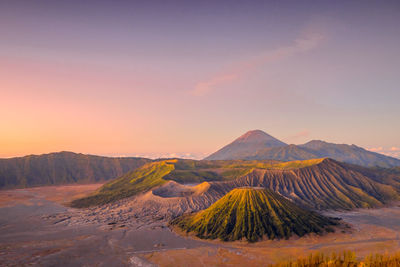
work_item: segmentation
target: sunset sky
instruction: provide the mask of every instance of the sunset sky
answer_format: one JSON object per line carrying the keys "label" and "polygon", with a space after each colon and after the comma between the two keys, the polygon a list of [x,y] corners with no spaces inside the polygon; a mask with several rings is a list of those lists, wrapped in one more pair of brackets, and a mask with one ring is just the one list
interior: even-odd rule
{"label": "sunset sky", "polygon": [[400,158],[400,1],[195,1],[120,1],[33,1],[3,0],[0,4],[0,158],[67,150],[77,152],[115,156],[123,155],[156,157],[170,155],[199,158],[213,152],[248,130],[261,129],[285,142],[297,144],[316,139],[337,143],[354,144]]}

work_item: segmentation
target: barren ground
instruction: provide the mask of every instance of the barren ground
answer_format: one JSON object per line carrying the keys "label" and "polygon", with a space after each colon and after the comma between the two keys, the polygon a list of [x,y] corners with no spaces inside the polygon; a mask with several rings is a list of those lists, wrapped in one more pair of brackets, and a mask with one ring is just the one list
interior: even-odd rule
{"label": "barren ground", "polygon": [[[162,220],[144,224],[133,221],[129,224],[118,222],[88,220],[90,211],[83,212],[62,206],[72,199],[97,189],[101,184],[88,185],[56,186],[0,191],[0,266],[38,265],[43,266],[150,266],[154,264],[162,266],[226,266],[252,264],[248,266],[260,265],[308,254],[314,251],[337,252],[345,250],[355,250],[360,257],[373,252],[389,253],[400,250],[400,206],[387,208],[364,210],[349,212],[331,212],[327,215],[341,217],[354,228],[350,233],[337,232],[323,236],[310,236],[277,241],[264,241],[251,244],[244,242],[225,243],[218,241],[204,241],[178,235],[167,228]],[[76,216],[80,220],[73,220]]]}

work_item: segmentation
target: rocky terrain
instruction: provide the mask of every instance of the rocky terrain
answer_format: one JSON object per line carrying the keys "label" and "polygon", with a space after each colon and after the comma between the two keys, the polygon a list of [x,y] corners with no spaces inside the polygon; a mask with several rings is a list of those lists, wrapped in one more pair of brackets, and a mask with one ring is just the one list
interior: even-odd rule
{"label": "rocky terrain", "polygon": [[[180,164],[188,165],[186,161],[182,163],[178,160],[153,163],[135,171],[131,175],[126,175],[101,187],[98,191],[88,197],[81,198],[83,201],[101,199],[103,204],[104,194],[110,194],[116,200],[99,206],[94,205],[87,213],[94,217],[99,216],[99,220],[105,216],[111,217],[115,215],[116,220],[125,221],[134,218],[155,218],[170,219],[187,212],[197,211],[206,208],[233,189],[241,187],[261,187],[269,189],[291,200],[298,205],[315,210],[337,209],[341,210],[359,208],[381,207],[399,198],[397,185],[384,180],[378,182],[375,176],[372,178],[349,165],[343,164],[330,159],[316,160],[262,165],[258,163],[260,167],[235,165],[234,171],[243,174],[236,179],[221,174],[232,172],[232,162],[225,162],[226,166],[214,166],[212,178],[217,180],[194,184],[190,177],[198,177],[198,175],[190,176],[183,175],[187,178],[186,184],[179,183],[169,179],[174,179],[175,171],[178,171],[178,180],[182,182],[182,170],[178,170]],[[141,191],[130,190],[131,195],[127,197],[125,192],[136,185]],[[205,171],[198,166],[194,169],[186,170],[190,173],[196,171],[200,173]],[[207,170],[210,170],[210,166],[206,164]],[[139,172],[143,176],[136,176]],[[75,203],[81,203],[79,199]]]}
{"label": "rocky terrain", "polygon": [[[90,193],[101,185],[92,186],[82,185],[47,187],[0,191],[0,248],[0,265],[28,265],[53,266],[58,263],[66,266],[111,264],[115,266],[152,266],[152,264],[163,266],[190,264],[194,266],[263,263],[270,263],[303,252],[307,254],[314,250],[324,250],[328,251],[350,249],[366,255],[373,250],[378,252],[392,251],[399,247],[399,211],[394,202],[392,208],[366,209],[347,211],[330,211],[324,215],[334,217],[341,217],[345,223],[351,224],[351,230],[344,232],[338,231],[321,236],[308,235],[304,237],[277,241],[262,241],[252,245],[245,243],[234,243],[203,242],[175,234],[167,226],[170,214],[180,214],[184,211],[200,209],[211,204],[205,203],[205,195],[212,190],[218,190],[217,182],[205,182],[197,185],[191,184],[182,185],[170,180],[163,185],[144,193],[101,206],[84,209],[72,209],[58,203],[68,203],[74,198]],[[181,208],[174,208],[178,202]],[[218,200],[209,199],[210,203]],[[223,181],[228,184],[233,181]]]}
{"label": "rocky terrain", "polygon": [[[6,204],[0,211],[3,215],[0,224],[2,251],[0,255],[0,264],[13,264],[29,263],[50,266],[56,262],[62,262],[68,265],[118,262],[117,266],[124,266],[149,264],[148,253],[180,250],[186,248],[197,249],[202,246],[225,248],[225,244],[206,244],[194,239],[180,236],[170,230],[168,223],[182,215],[208,209],[232,190],[247,187],[267,189],[272,195],[292,211],[299,210],[306,214],[310,209],[325,212],[335,210],[353,210],[359,208],[385,207],[395,203],[398,199],[400,177],[397,169],[366,168],[339,162],[331,159],[322,158],[302,161],[281,162],[273,161],[203,161],[172,159],[150,162],[102,185],[93,187],[81,185],[84,190],[72,191],[75,186],[49,187],[0,191],[0,199]],[[293,229],[295,235],[312,232],[321,233],[321,229],[313,227],[313,220],[301,220],[296,224],[283,224],[283,229]],[[256,224],[258,229],[266,229],[274,223]],[[82,209],[70,208],[71,202],[74,207],[78,203],[86,203]],[[276,217],[284,222],[288,212]],[[261,237],[257,234],[248,236],[251,241]],[[93,243],[99,244],[95,251],[91,247]],[[18,222],[24,222],[29,218],[29,226]],[[274,232],[265,232],[270,238]],[[324,217],[315,216],[325,222]],[[84,258],[81,251],[87,251]],[[100,256],[93,252],[100,251]],[[289,230],[282,230],[285,234]]]}

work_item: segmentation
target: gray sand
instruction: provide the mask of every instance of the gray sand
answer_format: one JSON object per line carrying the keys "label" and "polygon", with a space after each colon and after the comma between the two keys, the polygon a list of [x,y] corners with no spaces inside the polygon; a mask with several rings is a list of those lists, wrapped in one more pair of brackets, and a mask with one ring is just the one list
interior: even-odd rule
{"label": "gray sand", "polygon": [[[90,211],[82,212],[78,210],[68,208],[54,202],[50,202],[36,195],[28,201],[30,205],[19,204],[11,207],[0,208],[0,266],[25,266],[29,265],[46,266],[154,266],[139,255],[156,251],[192,248],[203,246],[231,247],[224,244],[205,242],[179,236],[166,227],[165,221],[157,221],[151,222],[146,219],[144,224],[133,221],[128,223],[108,221],[100,223],[88,218]],[[366,223],[388,228],[400,232],[400,207],[378,209],[362,210],[347,212],[331,212],[326,214],[331,216],[340,217],[349,222],[356,228],[358,224]],[[315,248],[321,247],[329,244],[319,244]],[[23,189],[17,192],[23,194]],[[69,218],[79,218],[74,220]]]}
{"label": "gray sand", "polygon": [[30,201],[33,205],[18,205],[11,207],[0,208],[0,266],[38,265],[43,266],[141,266],[152,265],[135,255],[146,252],[169,249],[180,249],[191,248],[204,245],[205,243],[176,235],[162,222],[145,225],[132,225],[126,226],[119,224],[114,225],[102,224],[78,224],[70,225],[65,221],[58,222],[60,219],[48,220],[49,215],[64,214],[74,210],[66,208],[61,205],[41,199],[34,199]]}

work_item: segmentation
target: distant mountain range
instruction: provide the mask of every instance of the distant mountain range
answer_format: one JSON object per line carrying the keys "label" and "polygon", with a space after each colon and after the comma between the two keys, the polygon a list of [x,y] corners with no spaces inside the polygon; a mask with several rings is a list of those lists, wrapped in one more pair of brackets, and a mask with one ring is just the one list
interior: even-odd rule
{"label": "distant mountain range", "polygon": [[[80,154],[69,152],[54,153],[4,159],[0,159],[0,188],[19,188],[36,186],[78,183],[88,183],[104,181],[119,177],[153,161],[150,159],[130,157],[122,157],[116,158]],[[207,161],[218,160],[271,160],[269,162],[303,160],[322,158],[331,158],[342,162],[369,167],[375,167],[392,168],[388,173],[392,172],[394,177],[399,174],[399,170],[391,167],[400,167],[400,160],[373,152],[368,151],[355,145],[335,144],[315,140],[302,145],[289,145],[260,130],[248,132],[231,143],[209,156],[203,161],[195,161],[197,166],[206,164],[210,165]],[[187,173],[183,175],[190,175],[194,182],[209,181],[215,179],[215,173],[209,171]],[[174,178],[178,183],[180,178],[184,183],[187,176],[180,176],[175,172]],[[241,174],[232,172],[232,176]],[[137,175],[135,172],[131,176]]]}
{"label": "distant mountain range", "polygon": [[335,144],[317,140],[314,140],[302,145],[288,145],[260,130],[255,130],[248,132],[216,152],[205,158],[205,160],[233,160],[237,159],[250,160],[278,160],[282,161],[303,160],[317,158],[331,158],[343,162],[364,166],[373,167],[375,166],[388,168],[398,166],[400,166],[400,159],[398,159],[369,151],[355,145]]}
{"label": "distant mountain range", "polygon": [[52,185],[75,183],[88,183],[104,181],[120,176],[127,172],[135,169],[151,161],[150,159],[129,157],[123,158],[116,158],[88,155],[80,154],[69,152],[54,153],[39,155],[34,155],[5,159],[0,159],[0,188],[31,187],[31,186]]}

